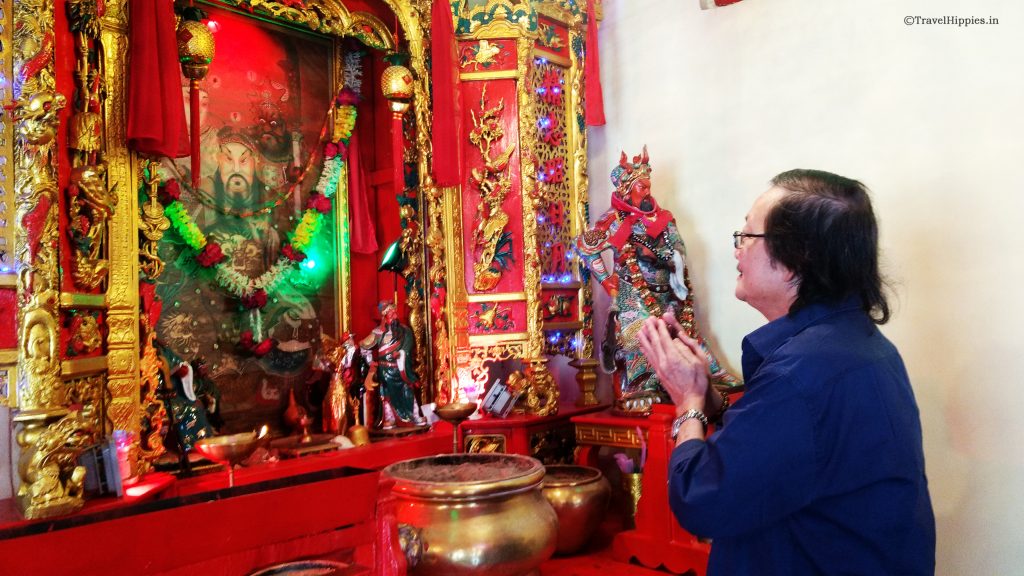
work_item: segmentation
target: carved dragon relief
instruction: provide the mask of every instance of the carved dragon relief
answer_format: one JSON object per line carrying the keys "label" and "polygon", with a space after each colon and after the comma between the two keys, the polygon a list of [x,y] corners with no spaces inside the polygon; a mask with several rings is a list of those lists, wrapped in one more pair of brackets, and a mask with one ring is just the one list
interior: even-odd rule
{"label": "carved dragon relief", "polygon": [[22,482],[17,492],[17,500],[27,519],[43,518],[77,511],[83,504],[82,495],[86,470],[76,463],[78,455],[93,441],[92,432],[78,413],[74,412],[47,426],[30,424],[18,432],[17,439],[22,451],[19,460],[18,469]]}
{"label": "carved dragon relief", "polygon": [[63,95],[50,91],[43,91],[19,99],[9,109],[16,123],[17,145],[15,149],[16,195],[19,223],[24,223],[27,217],[41,218],[42,223],[31,239],[26,225],[19,225],[16,254],[18,263],[20,347],[22,366],[14,404],[22,410],[62,408],[65,403],[65,394],[60,379],[57,314],[59,297],[57,252],[57,186],[53,166],[53,144],[55,140],[59,113],[66,103]]}
{"label": "carved dragon relief", "polygon": [[69,120],[69,146],[71,150],[71,175],[68,190],[69,234],[73,248],[72,273],[75,283],[85,290],[95,290],[107,276],[109,262],[103,257],[106,247],[107,227],[117,203],[116,192],[108,189],[106,165],[103,160],[103,118],[101,113],[105,91],[100,63],[104,61],[102,43],[100,39],[100,20],[103,15],[103,4],[93,0],[70,0],[67,4],[70,28],[75,41],[76,62],[74,73],[75,86],[74,111]]}
{"label": "carved dragon relief", "polygon": [[477,207],[477,223],[473,233],[474,248],[480,252],[474,264],[474,288],[478,291],[488,291],[494,289],[513,254],[511,234],[505,229],[509,222],[509,216],[502,208],[502,203],[511,189],[511,179],[508,169],[509,161],[517,146],[512,145],[501,151],[492,152],[492,147],[505,136],[501,123],[501,116],[505,108],[504,99],[499,99],[498,104],[488,109],[485,84],[481,94],[479,117],[474,109],[471,113],[474,127],[469,134],[469,141],[477,147],[483,160],[483,166],[471,169],[471,180],[481,195]]}
{"label": "carved dragon relief", "polygon": [[17,427],[16,436],[21,452],[18,469],[21,483],[17,491],[17,504],[26,518],[39,518],[72,512],[84,504],[81,493],[84,470],[74,465],[77,455],[92,436],[88,423],[76,414],[68,415],[69,390],[61,380],[59,338],[58,192],[55,144],[59,125],[59,113],[67,103],[65,96],[56,92],[54,74],[54,2],[43,0],[24,0],[13,5],[14,102],[5,106],[15,124],[14,175],[17,216],[15,255],[17,275],[17,307],[20,363],[17,383],[8,403],[17,409],[12,419]]}

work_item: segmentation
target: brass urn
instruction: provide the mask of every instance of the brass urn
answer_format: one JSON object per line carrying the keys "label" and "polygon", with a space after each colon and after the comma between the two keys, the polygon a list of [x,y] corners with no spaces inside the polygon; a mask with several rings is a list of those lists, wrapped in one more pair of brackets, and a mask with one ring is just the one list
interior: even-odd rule
{"label": "brass urn", "polygon": [[560,554],[571,554],[579,551],[585,546],[605,516],[611,492],[610,486],[600,470],[591,467],[574,465],[549,465],[542,486],[542,492],[555,511],[559,522],[556,552]]}
{"label": "brass urn", "polygon": [[533,573],[556,549],[557,517],[539,489],[546,470],[538,460],[524,456],[500,454],[452,454],[409,460],[393,464],[384,470],[385,476],[394,480],[393,492],[397,501],[397,517],[401,533],[417,535],[419,541],[410,545],[420,553],[419,558],[410,558],[409,576],[454,575],[520,576]]}

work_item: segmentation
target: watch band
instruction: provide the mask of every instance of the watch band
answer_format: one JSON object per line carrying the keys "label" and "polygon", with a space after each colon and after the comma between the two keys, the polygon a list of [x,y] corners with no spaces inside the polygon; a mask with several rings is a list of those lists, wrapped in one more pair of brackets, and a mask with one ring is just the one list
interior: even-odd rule
{"label": "watch band", "polygon": [[672,425],[671,432],[672,439],[675,440],[682,425],[686,421],[690,419],[697,419],[703,426],[706,433],[708,422],[708,418],[702,411],[695,409],[690,409],[675,419]]}

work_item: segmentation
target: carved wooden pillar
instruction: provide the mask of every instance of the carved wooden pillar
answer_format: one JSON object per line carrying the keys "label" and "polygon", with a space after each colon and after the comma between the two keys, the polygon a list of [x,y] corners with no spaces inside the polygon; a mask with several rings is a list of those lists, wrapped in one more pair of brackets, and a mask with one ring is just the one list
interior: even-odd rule
{"label": "carved wooden pillar", "polygon": [[15,136],[13,155],[15,197],[17,202],[15,256],[17,274],[17,315],[19,367],[17,380],[6,401],[15,411],[16,436],[21,452],[18,465],[19,483],[16,500],[25,518],[41,518],[75,511],[83,505],[82,488],[84,470],[75,465],[75,458],[87,439],[86,423],[68,410],[68,392],[61,378],[60,328],[59,324],[60,280],[58,256],[59,234],[58,138],[59,112],[68,104],[65,96],[57,92],[54,69],[54,7],[50,2],[17,2],[13,7],[13,68],[3,72],[18,80],[13,84],[11,117]]}
{"label": "carved wooden pillar", "polygon": [[[451,354],[455,358],[461,383],[470,396],[481,393],[491,379],[490,364],[515,359],[531,384],[524,392],[522,406],[531,413],[543,415],[557,412],[558,389],[545,366],[545,356],[563,355],[575,360],[593,356],[590,288],[570,247],[587,225],[586,137],[583,116],[584,21],[580,7],[560,2],[490,2],[463,7],[456,24],[463,112],[463,183],[442,196],[446,239],[447,291]],[[593,371],[593,363],[574,364],[579,369]]]}

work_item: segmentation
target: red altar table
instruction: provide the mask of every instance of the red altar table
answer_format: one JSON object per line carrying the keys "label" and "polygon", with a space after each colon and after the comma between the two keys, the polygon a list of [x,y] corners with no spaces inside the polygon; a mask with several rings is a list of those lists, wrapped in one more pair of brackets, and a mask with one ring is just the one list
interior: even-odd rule
{"label": "red altar table", "polygon": [[[463,451],[468,453],[487,452],[518,454],[534,457],[545,463],[561,460],[571,457],[574,433],[571,419],[577,416],[606,409],[607,405],[580,407],[570,403],[561,403],[557,414],[543,417],[521,414],[514,414],[504,418],[488,416],[475,420],[467,420],[460,425],[460,445]],[[560,458],[564,452],[567,458]]]}
{"label": "red altar table", "polygon": [[158,574],[162,576],[200,574],[243,575],[264,567],[300,559],[321,558],[351,563],[347,575],[370,574],[380,565],[378,538],[388,499],[388,488],[379,484],[379,468],[396,461],[439,453],[450,447],[450,428],[440,428],[428,433],[345,450],[317,454],[236,470],[234,487],[229,487],[226,470],[187,478],[168,480],[168,474],[148,475],[142,483],[158,482],[162,492],[141,497],[100,498],[87,501],[85,507],[75,514],[40,520],[23,520],[12,499],[0,500],[0,575]]}
{"label": "red altar table", "polygon": [[612,553],[616,561],[627,562],[634,558],[645,566],[653,568],[661,566],[674,573],[694,572],[698,576],[705,576],[710,545],[699,540],[680,526],[669,508],[667,488],[668,461],[673,447],[669,433],[674,416],[674,407],[666,405],[656,405],[652,414],[646,418],[614,416],[606,410],[598,413],[580,415],[570,418],[576,429],[577,462],[595,467],[598,447],[641,448],[641,435],[647,446],[647,459],[643,469],[643,491],[637,508],[635,529],[620,532],[614,537]]}

